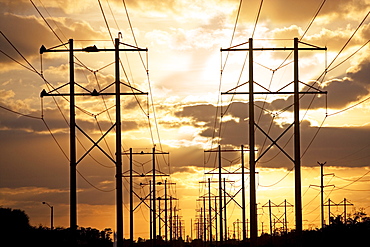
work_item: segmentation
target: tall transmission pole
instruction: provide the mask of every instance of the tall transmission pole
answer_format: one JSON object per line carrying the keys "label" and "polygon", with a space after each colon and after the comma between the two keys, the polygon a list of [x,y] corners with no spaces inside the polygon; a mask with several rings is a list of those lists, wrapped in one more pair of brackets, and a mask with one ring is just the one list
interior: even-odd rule
{"label": "tall transmission pole", "polygon": [[[305,85],[316,91],[299,92],[299,84],[300,86],[299,76],[298,52],[301,50],[326,50],[326,48],[322,48],[298,41],[298,38],[294,38],[294,44],[292,48],[285,47],[283,48],[257,48],[253,47],[253,40],[251,37],[248,42],[249,46],[248,48],[234,48],[243,44],[241,44],[225,49],[221,49],[221,52],[226,51],[249,51],[249,92],[236,92],[235,90],[244,84],[238,86],[226,92],[220,94],[249,94],[249,143],[250,155],[249,159],[250,171],[250,193],[251,241],[251,246],[255,246],[257,241],[258,226],[257,221],[256,189],[255,178],[255,165],[273,146],[277,146],[280,150],[283,153],[293,162],[295,171],[295,215],[296,231],[299,239],[302,232],[302,211],[301,178],[300,136],[300,127],[299,104],[300,94],[327,94],[324,92],[311,86]],[[253,76],[253,51],[280,51],[293,51],[294,57],[294,71],[293,92],[285,92],[281,91],[285,86],[281,89],[275,92],[268,90],[261,92],[255,92],[253,87],[254,83]],[[292,124],[275,140],[255,122],[254,115],[254,94],[293,94],[294,120]],[[278,144],[278,140],[294,125],[293,131],[294,135],[294,152],[292,157]],[[271,145],[262,152],[256,160],[255,155],[255,128],[260,131],[271,141]],[[310,47],[299,47],[299,43],[303,44]]]}
{"label": "tall transmission pole", "polygon": [[250,152],[249,152],[250,186],[250,219],[251,227],[250,231],[251,241],[251,245],[254,246],[256,245],[258,232],[257,211],[256,192],[255,166],[256,162],[255,155],[255,133],[254,128],[255,130],[254,107],[254,90],[253,67],[253,40],[251,37],[249,40],[249,101],[249,148]]}
{"label": "tall transmission pole", "polygon": [[[121,110],[120,99],[121,95],[146,95],[148,94],[132,87],[132,93],[121,93],[120,67],[120,62],[119,51],[148,51],[148,49],[143,49],[133,46],[128,49],[119,49],[120,41],[116,37],[114,49],[99,49],[95,46],[92,46],[81,49],[74,49],[72,38],[67,43],[48,49],[43,46],[40,49],[40,54],[47,52],[69,52],[69,70],[70,78],[69,87],[70,89],[69,94],[61,93],[54,93],[55,89],[48,92],[44,89],[40,95],[41,97],[48,96],[70,96],[70,227],[72,231],[74,246],[76,243],[77,217],[77,203],[76,168],[79,162],[80,162],[96,147],[100,149],[116,166],[116,217],[117,247],[123,247],[123,211],[122,178],[122,157],[121,123]],[[76,93],[74,87],[75,87],[74,68],[74,52],[99,52],[102,51],[111,51],[115,52],[115,93],[109,93],[103,92],[109,88],[108,87],[98,91],[95,89],[86,93]],[[97,141],[93,141],[83,129],[76,124],[75,100],[75,96],[99,96],[102,95],[108,95],[115,96],[116,112],[116,121],[102,137]],[[99,142],[115,127],[116,131],[116,141],[115,146],[116,152],[115,157],[111,157],[103,148],[99,146]],[[76,149],[76,128],[82,132],[94,145],[88,150],[77,160]],[[62,46],[66,46],[69,43],[69,49],[54,49]],[[63,88],[66,84],[58,88],[59,89]]]}

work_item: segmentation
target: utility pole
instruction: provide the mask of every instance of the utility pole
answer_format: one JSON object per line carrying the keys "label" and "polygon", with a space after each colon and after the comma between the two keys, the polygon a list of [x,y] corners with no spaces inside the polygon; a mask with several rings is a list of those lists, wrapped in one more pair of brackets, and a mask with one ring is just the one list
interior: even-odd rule
{"label": "utility pole", "polygon": [[[321,91],[311,86],[307,85],[310,89],[314,89],[316,91],[299,92],[299,82],[298,50],[326,50],[326,48],[322,48],[298,41],[298,38],[294,38],[294,44],[293,48],[283,47],[285,48],[253,48],[253,39],[249,38],[249,48],[234,48],[243,44],[241,44],[225,49],[221,49],[221,52],[226,51],[249,51],[249,92],[233,92],[244,83],[228,91],[220,94],[249,94],[249,140],[250,158],[249,162],[250,168],[250,206],[251,228],[251,247],[256,245],[258,229],[257,220],[256,190],[255,183],[255,164],[274,146],[276,146],[293,162],[295,171],[295,212],[296,230],[299,240],[302,232],[302,213],[301,178],[300,136],[300,128],[299,105],[300,94],[326,94],[326,92]],[[254,82],[253,77],[253,51],[266,51],[268,50],[273,51],[293,51],[294,55],[294,79],[293,84],[294,88],[293,92],[285,92],[281,91],[285,86],[281,89],[275,92],[272,92],[268,89],[262,92],[255,92],[253,86]],[[254,94],[293,94],[294,120],[292,124],[275,140],[254,121]],[[294,153],[292,158],[278,143],[278,140],[294,125]],[[271,145],[262,152],[256,160],[255,158],[255,129],[259,130],[271,141]],[[302,48],[298,47],[299,42],[300,43],[311,47],[306,47]]]}
{"label": "utility pole", "polygon": [[[205,150],[204,152],[218,152],[218,170],[216,173],[215,170],[205,173],[208,175],[218,175],[218,182],[219,192],[218,199],[219,203],[218,208],[215,201],[215,212],[216,212],[215,216],[216,236],[216,242],[219,235],[219,240],[221,244],[227,236],[227,232],[226,209],[227,204],[226,199],[222,200],[223,196],[226,198],[227,191],[226,193],[225,184],[223,189],[222,186],[222,174],[231,174],[235,175],[238,174],[242,174],[242,187],[235,195],[231,196],[229,195],[232,199],[242,210],[242,214],[245,218],[245,207],[246,209],[245,200],[245,191],[244,180],[245,182],[244,175],[245,174],[244,167],[244,152],[248,152],[250,150],[244,150],[243,145],[240,150],[232,149],[226,149],[222,150],[220,144],[217,149],[209,150]],[[238,152],[241,151],[241,168],[239,168],[235,171],[228,171],[222,168],[222,158],[221,153],[226,152]],[[242,194],[242,205],[238,204],[234,198],[241,190]],[[243,225],[244,232],[246,232],[245,227],[245,222]],[[219,221],[217,218],[217,213],[219,216]],[[222,191],[224,191],[224,196],[222,195]],[[246,239],[246,233],[245,235],[244,242]],[[241,169],[241,171],[237,170]]]}
{"label": "utility pole", "polygon": [[223,221],[222,210],[223,206],[222,201],[222,170],[221,153],[221,147],[219,144],[218,149],[218,154],[219,168],[218,166],[219,174],[219,178],[218,176],[219,184],[219,214],[220,234],[220,242],[222,245],[223,241]]}
{"label": "utility pole", "polygon": [[[77,222],[77,191],[76,170],[77,166],[76,159],[76,129],[75,106],[75,92],[74,85],[75,87],[74,68],[74,54],[73,39],[69,39],[69,63],[70,71],[69,69],[70,77],[70,227],[72,232],[73,238],[76,238]],[[75,239],[72,240],[75,241]]]}
{"label": "utility pole", "polygon": [[153,194],[152,197],[153,201],[152,202],[152,207],[153,205],[152,211],[153,217],[152,215],[153,221],[153,242],[152,242],[154,247],[156,246],[156,238],[157,240],[156,231],[156,174],[155,170],[156,172],[155,164],[156,166],[155,157],[155,147],[153,147],[152,156],[152,187],[153,185],[151,194],[152,193]]}
{"label": "utility pole", "polygon": [[328,202],[329,203],[323,206],[329,206],[328,212],[329,210],[329,223],[330,221],[330,213],[331,215],[330,208],[332,206],[343,206],[343,216],[344,224],[347,224],[347,206],[352,206],[354,205],[345,198],[339,203],[334,203],[329,197]]}
{"label": "utility pole", "polygon": [[226,180],[227,179],[223,178],[224,190],[223,188],[224,193],[223,197],[224,201],[224,216],[225,232],[225,236],[224,238],[226,242],[228,239],[227,228],[228,230],[227,221],[227,208],[226,191]]}
{"label": "utility pole", "polygon": [[209,177],[208,179],[208,194],[209,210],[209,236],[210,246],[212,243],[212,215],[211,198],[211,181]]}
{"label": "utility pole", "polygon": [[203,241],[206,242],[207,240],[207,225],[206,218],[207,220],[206,213],[206,198],[204,195],[203,200]]}
{"label": "utility pole", "polygon": [[[324,164],[325,166],[326,162],[323,163],[317,162],[320,166],[320,180],[321,184],[320,186],[314,185],[309,185],[315,187],[320,187],[321,197],[321,227],[323,228],[325,227],[324,212],[324,188],[326,187],[333,186],[335,185],[328,185],[324,186],[324,176],[329,175],[334,175],[333,173],[329,174],[324,174]],[[330,213],[329,216],[330,218]]]}
{"label": "utility pole", "polygon": [[167,186],[167,178],[165,181],[164,187],[165,185],[165,241],[168,241],[168,207]]}
{"label": "utility pole", "polygon": [[129,178],[130,188],[130,196],[129,194],[130,202],[130,206],[129,204],[130,210],[130,247],[133,247],[134,239],[134,212],[133,205],[134,207],[133,194],[133,152],[132,148],[129,149],[130,153],[129,155],[130,161],[129,170],[130,180]]}
{"label": "utility pole", "polygon": [[250,187],[250,219],[251,227],[250,231],[251,241],[251,246],[256,246],[257,242],[258,229],[257,214],[256,188],[255,169],[256,162],[255,155],[255,128],[254,105],[254,91],[253,58],[253,40],[251,37],[249,40],[249,101],[249,147],[250,151],[249,153]]}
{"label": "utility pole", "polygon": [[[276,223],[281,223],[283,227],[283,229],[287,234],[287,207],[294,207],[294,206],[285,200],[282,203],[278,204],[272,203],[270,199],[266,204],[261,207],[268,207],[269,209],[269,216],[270,230],[270,234],[271,236],[275,235],[275,231],[276,229],[275,227]],[[282,215],[278,216],[272,212],[272,208],[284,208],[284,212]],[[273,223],[274,221],[274,225]]]}
{"label": "utility pole", "polygon": [[[145,204],[149,208],[150,216],[150,239],[154,241],[155,237],[156,230],[156,214],[154,208],[156,200],[160,200],[156,196],[154,191],[157,185],[162,185],[162,181],[157,183],[154,181],[150,180],[149,183],[150,184],[140,183],[140,186],[149,185],[149,191],[148,195],[144,198],[142,198],[134,191],[133,186],[133,178],[135,177],[142,178],[146,177],[150,177],[155,180],[156,177],[170,176],[161,172],[156,173],[154,169],[153,173],[153,168],[155,168],[155,159],[152,160],[152,169],[146,173],[139,173],[133,170],[133,155],[141,155],[139,156],[147,155],[152,155],[152,158],[155,158],[155,155],[162,154],[169,154],[168,152],[164,152],[156,150],[153,147],[151,152],[140,151],[135,153],[131,147],[129,153],[130,160],[130,164],[128,172],[129,175],[126,176],[127,172],[122,173],[121,177],[129,177],[130,185],[130,241],[133,245],[134,237],[133,233],[134,231],[134,212],[141,204]],[[140,201],[134,209],[134,204],[133,195],[135,195]],[[149,197],[149,205],[145,202]],[[167,197],[165,196],[165,197],[167,201]]]}
{"label": "utility pole", "polygon": [[[69,86],[70,90],[69,93],[53,93],[53,92],[63,88],[66,84],[48,92],[44,89],[40,95],[41,97],[48,96],[70,96],[70,173],[70,226],[72,233],[72,245],[76,245],[77,215],[77,197],[76,174],[77,165],[88,155],[93,148],[97,147],[115,164],[116,168],[116,215],[117,247],[123,247],[123,211],[122,188],[122,160],[121,156],[122,152],[121,147],[121,122],[120,99],[121,95],[146,95],[148,94],[132,87],[130,88],[137,92],[127,93],[121,93],[120,88],[121,85],[119,69],[120,60],[119,55],[119,51],[148,51],[148,49],[143,49],[133,46],[129,49],[119,49],[120,42],[118,37],[115,40],[114,49],[99,49],[95,46],[92,46],[81,49],[75,49],[73,43],[73,39],[69,39],[68,43],[63,44],[49,49],[45,48],[45,46],[41,46],[40,50],[40,54],[47,52],[69,52],[69,71],[70,77]],[[99,91],[95,89],[91,91],[86,89],[87,93],[75,93],[74,60],[74,52],[99,52],[102,51],[111,51],[115,52],[115,93],[104,93],[109,87],[103,89]],[[112,125],[110,129],[97,141],[93,141],[83,129],[76,124],[75,100],[75,96],[99,96],[102,95],[115,95],[116,113],[116,123]],[[103,148],[99,146],[99,142],[115,127],[116,131],[116,153],[114,158],[105,152]],[[82,132],[94,145],[77,160],[76,149],[76,128]],[[69,43],[69,49],[54,49],[62,46],[66,46]]]}
{"label": "utility pole", "polygon": [[247,233],[245,225],[246,219],[246,209],[245,190],[245,177],[244,154],[244,147],[245,146],[241,145],[241,164],[242,182],[242,240],[245,242],[247,238]]}

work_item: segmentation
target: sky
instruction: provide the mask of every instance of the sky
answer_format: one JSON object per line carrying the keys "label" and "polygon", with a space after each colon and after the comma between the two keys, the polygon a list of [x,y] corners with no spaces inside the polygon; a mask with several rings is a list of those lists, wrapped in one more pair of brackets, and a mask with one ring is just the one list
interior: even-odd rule
{"label": "sky", "polygon": [[[49,211],[43,200],[54,206],[54,226],[69,227],[69,97],[40,97],[41,91],[59,87],[58,93],[68,93],[69,71],[68,52],[39,54],[40,45],[50,48],[64,44],[73,38],[75,49],[95,45],[99,48],[113,48],[112,38],[119,38],[122,43],[142,48],[148,48],[148,52],[121,52],[121,71],[122,91],[130,93],[129,85],[144,92],[148,92],[148,96],[121,96],[122,150],[150,152],[153,147],[168,154],[157,155],[157,170],[172,176],[158,178],[162,181],[167,178],[171,184],[170,193],[179,200],[175,202],[186,228],[186,235],[190,235],[190,221],[195,219],[202,204],[197,200],[209,190],[204,182],[209,178],[216,182],[217,176],[210,174],[217,165],[215,152],[206,152],[217,148],[239,150],[241,145],[248,147],[248,94],[226,95],[221,92],[248,92],[248,53],[243,51],[227,52],[219,49],[231,47],[247,48],[249,38],[253,38],[253,47],[293,47],[293,38],[297,37],[301,41],[300,48],[311,44],[328,50],[299,51],[299,77],[301,91],[322,91],[328,94],[307,94],[300,98],[302,174],[303,225],[305,229],[320,227],[320,191],[314,185],[320,185],[320,171],[318,162],[325,163],[325,200],[330,199],[338,204],[345,198],[352,203],[351,212],[364,208],[369,214],[370,200],[369,194],[370,108],[369,92],[370,64],[370,35],[369,0],[278,0],[220,1],[174,0],[156,1],[138,0],[64,1],[20,0],[14,1],[0,0],[0,161],[0,206],[23,209],[30,217],[31,224],[49,226]],[[103,229],[109,227],[115,230],[115,171],[113,162],[96,148],[78,164],[78,225]],[[266,231],[268,211],[264,205],[270,200],[277,204],[286,200],[294,205],[294,174],[292,161],[274,145],[257,163],[257,197],[259,217],[259,232]],[[289,154],[293,155],[292,130],[279,137],[293,122],[292,95],[260,94],[255,96],[256,123]],[[293,71],[293,58],[289,51],[255,51],[253,68],[256,91],[292,91]],[[76,92],[105,88],[114,82],[114,56],[112,52],[90,53],[75,52]],[[76,97],[76,122],[95,142],[110,128],[115,117],[114,97]],[[142,204],[135,213],[135,235],[148,238],[148,209]],[[222,166],[229,171],[235,171],[241,167],[240,151],[222,154]],[[241,177],[235,174],[222,176],[228,180],[226,190],[240,201]],[[147,173],[151,168],[152,157],[144,155],[135,157],[134,168],[136,173]],[[257,158],[272,142],[256,129]],[[114,131],[110,131],[100,144],[109,155],[114,156]],[[81,157],[92,143],[78,130],[77,156]],[[134,180],[136,193],[144,197],[148,191],[149,178]],[[240,208],[231,202],[228,206],[229,224],[241,218]],[[124,177],[125,230],[128,228],[128,179]],[[294,229],[294,212],[289,212],[289,227]],[[128,171],[128,155],[123,156],[123,171]],[[338,205],[334,210],[338,215],[344,210]],[[211,186],[212,194],[218,194],[216,186]],[[157,192],[163,196],[163,187]],[[243,156],[248,162],[248,152]],[[62,46],[54,49],[67,49]]]}

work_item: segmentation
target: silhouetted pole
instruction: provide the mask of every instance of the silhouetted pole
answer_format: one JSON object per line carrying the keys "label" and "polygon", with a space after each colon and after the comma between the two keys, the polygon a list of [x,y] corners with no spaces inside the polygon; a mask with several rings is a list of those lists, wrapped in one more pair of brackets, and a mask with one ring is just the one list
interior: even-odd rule
{"label": "silhouetted pole", "polygon": [[158,235],[160,238],[161,234],[161,197],[158,197]]}
{"label": "silhouetted pole", "polygon": [[119,49],[119,40],[117,37],[115,40],[115,93],[116,115],[116,212],[117,242],[117,247],[122,247],[123,245],[123,198],[122,192],[123,194],[122,187],[122,155],[121,142],[122,144],[121,137],[121,113],[120,108],[121,110],[120,95],[120,69],[119,64],[120,66]]}
{"label": "silhouetted pole", "polygon": [[129,155],[130,161],[130,166],[129,170],[130,176],[130,182],[129,180],[130,186],[130,246],[133,246],[134,238],[134,218],[133,199],[133,157],[132,148],[130,148],[130,157]]}
{"label": "silhouetted pole", "polygon": [[168,206],[167,202],[168,204],[167,189],[167,178],[165,181],[165,239],[167,242],[168,238]]}
{"label": "silhouetted pole", "polygon": [[347,201],[345,197],[343,203],[344,201],[344,222],[345,226],[347,223],[346,218],[347,220],[347,212],[346,208],[347,210],[346,205],[346,203]]}
{"label": "silhouetted pole", "polygon": [[222,208],[222,175],[221,177],[222,172],[221,151],[221,147],[219,144],[218,148],[218,152],[219,156],[218,155],[219,161],[219,180],[218,178],[219,186],[219,215],[220,221],[219,219],[220,232],[219,234],[220,240],[221,245],[223,241],[223,225]]}
{"label": "silhouetted pole", "polygon": [[296,230],[299,238],[302,233],[302,209],[301,186],[301,168],[300,145],[300,127],[299,106],[300,108],[299,99],[299,77],[298,54],[298,38],[294,38],[294,52],[293,50],[294,56],[294,160],[295,168],[294,166],[295,172],[295,198]]}
{"label": "silhouetted pole", "polygon": [[328,202],[328,217],[329,215],[328,220],[329,226],[330,224],[330,218],[331,212],[330,208],[331,204],[330,203],[331,201],[329,197]]}
{"label": "silhouetted pole", "polygon": [[217,212],[218,212],[217,209],[217,201],[215,197],[214,209],[215,211],[215,240],[217,243],[218,233],[218,229],[217,225],[218,227]]}
{"label": "silhouetted pole", "polygon": [[208,195],[209,211],[209,239],[211,245],[212,243],[212,215],[211,198],[211,182],[209,177],[208,179]]}
{"label": "silhouetted pole", "polygon": [[203,222],[204,222],[203,219],[203,209],[201,206],[200,211],[199,224],[200,238],[203,242],[204,241],[204,237],[203,239],[204,233],[204,228],[202,227],[203,225],[202,221]]}
{"label": "silhouetted pole", "polygon": [[284,203],[284,212],[285,224],[283,224],[283,225],[285,229],[285,233],[289,232],[288,231],[287,222],[287,202],[285,198]]}
{"label": "silhouetted pole", "polygon": [[241,145],[241,162],[242,180],[242,232],[243,230],[242,235],[243,241],[246,241],[247,238],[246,233],[245,223],[246,221],[246,210],[245,191],[245,177],[244,156],[244,147],[245,146]]}
{"label": "silhouetted pole", "polygon": [[154,241],[153,240],[153,212],[152,207],[153,209],[153,204],[152,187],[152,182],[150,179],[149,184],[149,193],[150,197],[149,195],[150,203],[149,202],[150,206],[150,211],[149,209],[150,213],[150,240]]}
{"label": "silhouetted pole", "polygon": [[207,217],[206,212],[206,199],[204,195],[203,200],[203,210],[204,208],[203,212],[204,210],[203,215],[203,234],[204,242],[208,241],[207,240],[207,224],[206,219],[207,219],[206,215]]}
{"label": "silhouetted pole", "polygon": [[73,39],[69,39],[69,55],[70,91],[70,227],[73,235],[75,236],[77,228],[77,198],[76,175],[76,165],[77,167],[76,158],[76,136],[75,101],[75,91],[74,87],[75,83],[74,70],[74,53],[73,55],[74,48],[73,43]]}
{"label": "silhouetted pole", "polygon": [[228,230],[227,221],[227,205],[226,188],[226,180],[227,179],[223,178],[224,188],[224,214],[223,218],[224,216],[225,232],[225,238],[224,236],[225,242],[228,238],[228,233],[227,228]]}
{"label": "silhouetted pole", "polygon": [[273,236],[272,227],[272,213],[271,200],[268,201],[269,209],[269,219],[270,223],[269,221],[270,225],[270,235]]}
{"label": "silhouetted pole", "polygon": [[323,229],[325,224],[324,221],[324,166],[326,163],[327,162],[321,163],[318,162],[319,166],[320,164],[321,178],[321,187],[320,185],[321,193],[321,226]]}
{"label": "silhouetted pole", "polygon": [[254,120],[254,91],[253,58],[253,40],[251,37],[249,40],[249,147],[250,151],[249,154],[250,176],[250,220],[251,226],[250,230],[251,238],[251,246],[256,246],[258,230],[257,219],[257,213],[256,192],[255,169],[255,133],[254,129],[255,125]]}
{"label": "silhouetted pole", "polygon": [[153,183],[152,183],[153,185],[153,205],[152,209],[153,213],[153,245],[156,246],[156,175],[155,162],[156,164],[155,155],[155,147],[153,147],[152,152],[153,153],[152,160],[153,160],[152,167],[152,173],[153,179],[152,177]]}
{"label": "silhouetted pole", "polygon": [[172,209],[173,211],[172,200],[172,196],[170,196],[170,241],[174,240],[173,239],[173,213]]}

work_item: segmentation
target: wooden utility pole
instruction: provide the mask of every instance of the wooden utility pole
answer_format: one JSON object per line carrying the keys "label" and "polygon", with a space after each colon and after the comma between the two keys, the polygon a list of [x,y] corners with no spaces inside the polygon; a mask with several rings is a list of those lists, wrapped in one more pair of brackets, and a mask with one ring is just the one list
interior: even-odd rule
{"label": "wooden utility pole", "polygon": [[208,179],[208,200],[209,206],[208,204],[209,208],[208,210],[209,212],[209,236],[210,246],[212,243],[212,214],[211,197],[211,181],[209,177]]}
{"label": "wooden utility pole", "polygon": [[[333,185],[324,185],[324,176],[330,175],[334,175],[333,173],[329,174],[324,174],[324,164],[325,166],[326,162],[323,163],[317,162],[320,166],[320,186],[316,185],[309,185],[315,187],[320,187],[321,197],[321,204],[320,202],[321,209],[321,226],[323,229],[325,225],[324,214],[324,188],[326,187],[335,186]],[[329,215],[330,217],[330,214]]]}
{"label": "wooden utility pole", "polygon": [[219,235],[220,242],[222,245],[223,241],[223,217],[222,208],[223,210],[222,195],[222,170],[221,147],[219,144],[218,149],[218,154],[219,167],[218,165],[219,173],[218,181],[219,183],[219,220],[220,230]]}
{"label": "wooden utility pole", "polygon": [[[75,49],[73,43],[73,39],[69,39],[68,43],[64,44],[48,49],[43,46],[40,49],[40,54],[47,52],[69,52],[69,86],[70,90],[69,93],[54,93],[57,89],[54,89],[48,92],[44,89],[40,95],[41,97],[48,96],[70,96],[70,226],[72,233],[74,243],[71,245],[76,245],[77,213],[77,199],[76,172],[77,166],[91,151],[95,147],[99,148],[116,166],[116,217],[117,247],[123,247],[123,211],[122,188],[122,175],[121,122],[120,99],[121,95],[133,95],[148,94],[131,87],[133,91],[132,93],[121,93],[120,88],[121,85],[119,69],[120,64],[119,51],[146,51],[148,50],[132,46],[134,48],[126,49],[119,49],[120,41],[116,37],[114,49],[99,49],[95,46],[92,46],[81,49]],[[103,92],[109,88],[108,87],[98,91],[96,89],[83,93],[76,93],[75,90],[74,65],[74,52],[99,52],[101,51],[111,51],[115,52],[115,93],[109,93]],[[93,141],[83,129],[76,124],[75,100],[75,96],[100,96],[102,95],[108,95],[115,96],[116,112],[116,123],[112,125],[106,133],[97,141]],[[109,155],[103,148],[99,146],[99,142],[115,127],[116,131],[116,153],[114,158]],[[82,132],[94,145],[88,150],[77,160],[76,149],[76,128]],[[62,46],[66,46],[69,43],[69,49],[54,49]],[[59,87],[58,90],[62,89],[66,84]]]}
{"label": "wooden utility pole", "polygon": [[[241,206],[242,212],[242,216],[243,214],[245,218],[245,187],[244,183],[245,181],[244,174],[245,176],[244,165],[244,152],[250,150],[244,150],[243,145],[240,150],[232,149],[227,150],[222,150],[220,144],[217,149],[211,150],[205,150],[204,152],[218,152],[218,166],[217,171],[206,172],[207,175],[218,175],[218,187],[219,193],[218,197],[219,205],[215,202],[215,218],[216,236],[215,238],[217,242],[217,235],[221,244],[227,237],[227,231],[226,210],[227,204],[226,197],[231,195],[227,195],[226,188],[225,190],[226,185],[222,186],[222,174],[227,174],[231,175],[242,174],[242,187],[236,194],[242,191],[242,206],[239,204],[232,198],[233,201],[237,203],[240,208]],[[241,151],[241,160],[242,162],[241,167],[241,171],[227,171],[222,168],[222,158],[221,153],[226,152],[238,152]],[[243,226],[244,232],[246,232],[244,224]],[[246,241],[246,233],[244,239]],[[217,215],[220,217],[217,220]],[[224,193],[221,192],[224,191]]]}
{"label": "wooden utility pole", "polygon": [[[133,152],[131,147],[129,151],[130,163],[128,172],[129,174],[128,176],[126,171],[122,175],[122,177],[129,177],[130,189],[130,241],[133,245],[134,235],[134,212],[141,204],[145,204],[149,208],[150,228],[149,233],[150,231],[150,240],[153,240],[154,236],[153,235],[154,230],[153,225],[154,221],[153,214],[153,200],[154,202],[153,192],[152,188],[156,188],[155,187],[151,179],[148,184],[144,183],[140,183],[140,186],[149,185],[149,192],[146,197],[142,198],[134,191],[133,186],[133,178],[136,177],[138,178],[149,177],[153,178],[153,164],[155,165],[155,159],[153,162],[152,166],[152,170],[146,173],[139,173],[133,170],[133,155],[139,155],[141,156],[150,154],[153,156],[157,154],[170,154],[167,152],[156,151],[147,152],[143,151],[137,152]],[[167,211],[167,203],[167,188],[165,185],[165,215]],[[134,194],[140,201],[134,209],[134,202],[133,198]],[[155,177],[164,176],[170,176],[160,172],[158,173],[154,172]],[[162,185],[162,182],[160,182],[155,185]],[[167,179],[164,184],[168,186]],[[149,198],[149,204],[145,202]],[[160,200],[157,197],[156,200]],[[165,226],[167,231],[166,224]]]}
{"label": "wooden utility pole", "polygon": [[[302,232],[302,211],[301,178],[300,136],[300,127],[299,104],[300,94],[327,94],[309,85],[310,89],[314,89],[316,91],[299,92],[299,75],[298,54],[299,50],[326,50],[326,48],[322,48],[298,41],[298,38],[294,38],[294,44],[293,48],[283,47],[285,48],[253,48],[253,39],[250,38],[248,42],[249,46],[248,48],[236,48],[238,45],[225,49],[221,49],[221,52],[226,51],[249,51],[249,92],[236,92],[235,90],[244,84],[238,86],[228,91],[220,94],[249,94],[249,135],[250,155],[249,159],[250,171],[250,204],[251,230],[251,247],[256,245],[258,229],[257,220],[256,190],[255,183],[255,165],[273,146],[277,146],[280,150],[283,153],[293,162],[295,171],[295,199],[296,231],[299,239]],[[293,92],[284,92],[279,90],[275,92],[272,92],[268,90],[261,92],[255,92],[253,85],[255,83],[253,79],[253,52],[256,51],[293,51],[294,57],[294,71]],[[254,94],[293,94],[294,120],[292,125],[291,125],[275,140],[269,136],[269,133],[265,131],[255,122],[254,115]],[[294,125],[294,153],[292,158],[283,148],[278,145],[278,140]],[[273,143],[261,153],[257,159],[255,157],[255,129],[259,130]],[[303,44],[310,47],[299,48],[299,43]]]}

